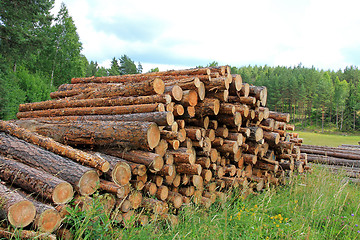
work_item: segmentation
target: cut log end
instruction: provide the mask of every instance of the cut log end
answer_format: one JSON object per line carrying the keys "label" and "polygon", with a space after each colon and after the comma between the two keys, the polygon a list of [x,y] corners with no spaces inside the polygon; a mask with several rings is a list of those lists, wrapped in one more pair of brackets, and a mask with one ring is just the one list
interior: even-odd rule
{"label": "cut log end", "polygon": [[60,214],[54,209],[48,209],[41,214],[37,220],[36,223],[37,226],[39,231],[48,233],[52,232],[58,228],[60,226],[61,220]]}
{"label": "cut log end", "polygon": [[172,90],[172,95],[175,100],[177,101],[181,101],[181,100],[183,96],[183,92],[182,88],[176,85],[172,88],[171,92]]}
{"label": "cut log end", "polygon": [[156,78],[153,83],[153,85],[154,91],[158,94],[163,94],[165,90],[165,85],[163,81],[164,80],[159,79],[161,78]]}
{"label": "cut log end", "polygon": [[174,123],[174,116],[172,112],[167,112],[166,117],[167,124],[170,126]]}
{"label": "cut log end", "polygon": [[72,199],[74,194],[73,188],[70,183],[64,182],[59,184],[55,187],[53,194],[52,199],[55,204],[63,204],[67,203]]}
{"label": "cut log end", "polygon": [[110,163],[106,161],[105,161],[101,164],[100,169],[102,172],[108,172],[110,168]]}
{"label": "cut log end", "polygon": [[87,172],[81,177],[81,178],[78,184],[79,191],[81,195],[90,195],[94,193],[97,189],[99,184],[99,176],[96,171],[92,170]]}
{"label": "cut log end", "polygon": [[147,138],[148,144],[151,149],[155,148],[159,143],[160,139],[160,131],[158,126],[156,125],[158,124],[152,123],[147,132]]}
{"label": "cut log end", "polygon": [[120,185],[124,185],[128,184],[131,178],[131,169],[128,164],[122,162],[118,162],[120,163],[117,163],[112,172],[112,178],[114,182]]}
{"label": "cut log end", "polygon": [[11,225],[15,227],[24,227],[30,224],[34,219],[36,213],[36,209],[32,202],[31,202],[27,200],[23,200],[11,206],[8,211],[8,219]]}
{"label": "cut log end", "polygon": [[198,89],[198,94],[199,98],[201,101],[205,99],[205,97],[206,91],[205,86],[203,82],[200,82]]}
{"label": "cut log end", "polygon": [[153,161],[152,165],[152,169],[155,171],[160,171],[164,165],[164,161],[162,157],[160,156],[156,156]]}

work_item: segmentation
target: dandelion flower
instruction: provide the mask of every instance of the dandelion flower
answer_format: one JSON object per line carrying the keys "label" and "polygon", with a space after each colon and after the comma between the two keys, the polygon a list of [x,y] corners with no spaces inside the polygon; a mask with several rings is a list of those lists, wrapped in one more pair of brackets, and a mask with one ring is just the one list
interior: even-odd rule
{"label": "dandelion flower", "polygon": [[278,223],[276,226],[277,227],[279,227]]}

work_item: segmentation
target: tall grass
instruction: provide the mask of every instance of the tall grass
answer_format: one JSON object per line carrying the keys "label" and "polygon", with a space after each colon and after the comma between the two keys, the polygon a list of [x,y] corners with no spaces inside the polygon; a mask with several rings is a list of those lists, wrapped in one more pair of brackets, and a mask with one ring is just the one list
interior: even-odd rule
{"label": "tall grass", "polygon": [[70,214],[64,222],[65,226],[71,230],[76,239],[360,239],[360,186],[348,182],[343,174],[334,174],[325,168],[314,166],[313,172],[289,178],[286,186],[268,189],[260,193],[246,196],[245,190],[235,190],[230,192],[226,202],[217,202],[208,209],[195,205],[184,206],[179,212],[179,224],[173,225],[167,220],[153,221],[144,226],[138,226],[135,219],[128,224],[128,228],[124,228],[103,211],[100,201],[94,201],[93,206],[86,211],[78,211],[78,209],[69,209]]}
{"label": "tall grass", "polygon": [[210,209],[194,206],[189,206],[183,209],[180,215],[181,223],[175,227],[168,224],[151,224],[143,228],[121,230],[125,239],[146,239],[150,238],[167,239],[295,239],[360,239],[360,186],[349,183],[343,175],[335,175],[326,169],[315,167],[312,174],[301,175],[291,178],[287,186],[267,190],[257,195],[250,195],[247,199],[239,192],[232,192],[231,196],[226,203],[213,205]]}

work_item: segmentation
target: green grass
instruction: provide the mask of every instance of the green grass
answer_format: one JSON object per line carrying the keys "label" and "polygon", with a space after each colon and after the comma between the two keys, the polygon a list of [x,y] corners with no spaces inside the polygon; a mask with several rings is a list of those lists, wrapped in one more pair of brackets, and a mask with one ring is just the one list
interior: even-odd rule
{"label": "green grass", "polygon": [[360,136],[353,136],[355,135],[348,136],[332,134],[325,134],[309,132],[305,132],[295,131],[295,132],[299,133],[299,138],[303,138],[304,142],[303,143],[305,144],[314,145],[331,146],[336,147],[342,144],[348,144],[357,145],[360,140]]}
{"label": "green grass", "polygon": [[227,202],[214,204],[208,209],[193,205],[185,207],[179,213],[180,224],[173,226],[167,221],[156,221],[142,227],[134,226],[126,229],[118,226],[108,218],[101,215],[100,211],[91,211],[79,213],[72,211],[66,222],[70,223],[71,231],[80,239],[360,239],[360,186],[347,182],[342,174],[333,174],[324,168],[314,167],[312,174],[301,175],[290,178],[288,184],[284,186],[267,190],[260,194],[252,195],[245,199],[241,192],[232,192]]}

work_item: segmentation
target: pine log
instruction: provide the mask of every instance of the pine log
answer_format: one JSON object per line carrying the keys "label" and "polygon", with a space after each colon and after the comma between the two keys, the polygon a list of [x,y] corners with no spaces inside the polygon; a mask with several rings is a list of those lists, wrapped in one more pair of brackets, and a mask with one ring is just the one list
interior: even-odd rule
{"label": "pine log", "polygon": [[275,119],[276,121],[285,122],[289,122],[290,120],[290,114],[288,113],[283,113],[271,111],[269,113],[269,117]]}
{"label": "pine log", "polygon": [[145,191],[151,196],[155,196],[155,195],[157,191],[157,185],[155,183],[148,181],[145,185]]}
{"label": "pine log", "polygon": [[234,95],[241,90],[242,86],[242,79],[241,75],[235,74],[234,75],[233,73],[232,78],[233,79],[229,87],[229,90],[230,94]]}
{"label": "pine log", "polygon": [[51,233],[56,230],[60,226],[61,222],[61,217],[59,213],[53,206],[42,203],[36,200],[26,193],[21,191],[22,190],[17,189],[16,192],[18,193],[26,199],[32,202],[34,205],[36,209],[36,213],[34,221],[35,226],[40,232]]}
{"label": "pine log", "polygon": [[200,164],[192,164],[186,163],[183,163],[176,165],[176,172],[184,174],[199,175],[201,174],[202,168]]}
{"label": "pine log", "polygon": [[312,149],[301,148],[301,152],[310,154],[314,154],[328,156],[339,158],[342,158],[350,160],[360,160],[360,154],[345,153],[341,152],[331,151],[326,151],[322,150]]}
{"label": "pine log", "polygon": [[158,126],[154,123],[151,122],[123,121],[116,122],[112,121],[89,121],[85,123],[78,121],[50,121],[28,120],[17,120],[17,125],[44,136],[50,137],[56,141],[66,144],[77,145],[106,146],[117,146],[143,149],[144,150],[150,150],[157,146],[160,140],[160,132]]}
{"label": "pine log", "polygon": [[232,104],[234,107],[234,112],[238,112],[242,114],[241,115],[245,118],[247,118],[249,115],[250,110],[248,106],[244,104],[234,104],[236,103]]}
{"label": "pine log", "polygon": [[[356,149],[352,148],[353,149],[348,148],[334,147],[324,146],[308,145],[302,144],[300,148],[303,149],[309,149],[318,150],[326,152],[336,152],[340,153],[355,154],[360,154],[360,149]],[[297,139],[299,139],[298,137]],[[292,142],[294,142],[293,140]]]}
{"label": "pine log", "polygon": [[[122,168],[120,172],[119,170],[119,176],[117,177],[120,177],[120,173],[125,170],[124,175],[125,179],[119,183],[123,183],[127,181],[125,180],[129,177],[125,177],[126,176],[128,176],[132,174],[137,176],[141,176],[145,175],[147,171],[147,167],[146,166],[142,164],[138,164],[121,158],[109,155],[108,155],[102,153],[98,153],[96,154],[100,154],[100,156],[104,157],[104,154],[105,156],[106,157],[113,158],[113,160],[110,159],[109,163],[110,162],[114,161],[115,166],[117,162],[121,162],[125,164],[125,166],[123,170]],[[126,166],[127,165],[130,167],[131,171],[131,173],[129,174]],[[122,164],[121,166],[123,166]],[[125,184],[121,184],[123,185]]]}
{"label": "pine log", "polygon": [[218,115],[220,107],[220,101],[217,99],[205,98],[203,101],[198,103],[195,108],[196,114],[199,117],[204,117],[207,115]]}
{"label": "pine log", "polygon": [[263,140],[264,132],[261,128],[257,127],[249,127],[250,132],[250,136],[247,138],[250,140],[257,142],[261,140],[262,138]]}
{"label": "pine log", "polygon": [[[160,126],[171,126],[174,122],[174,116],[172,112],[168,112],[164,111],[165,112],[154,112],[136,113],[132,114],[114,115],[95,115],[73,116],[50,117],[40,117],[36,120],[53,121],[60,121],[64,120],[71,121],[128,121],[136,121],[149,122],[153,122]],[[23,118],[27,120],[32,118]]]}
{"label": "pine log", "polygon": [[178,192],[169,191],[168,194],[168,196],[166,200],[169,202],[171,202],[174,207],[175,208],[177,209],[181,207],[183,203],[183,199],[181,194],[177,193]]}
{"label": "pine log", "polygon": [[110,155],[118,157],[126,160],[132,162],[145,165],[146,166],[155,172],[160,171],[164,164],[164,162],[163,158],[159,155],[155,153],[147,152],[138,150],[124,151],[119,150],[115,149],[104,149],[101,151]]}
{"label": "pine log", "polygon": [[9,155],[17,160],[40,170],[42,170],[58,177],[72,184],[76,191],[83,195],[89,195],[95,192],[98,186],[99,181],[99,177],[95,170],[92,169],[74,162],[67,158],[60,156],[14,137],[1,133],[0,134],[0,152],[3,154]]}
{"label": "pine log", "polygon": [[4,121],[0,121],[0,131],[3,131],[18,138],[22,139],[28,142],[39,146],[58,155],[63,156],[95,168],[100,170],[104,172],[108,171],[110,166],[108,162],[103,160],[103,159],[98,157],[62,144],[57,142],[50,138],[39,135],[28,130],[20,127],[15,124],[8,122]]}
{"label": "pine log", "polygon": [[183,96],[183,91],[181,87],[177,85],[174,85],[170,86],[166,86],[164,92],[166,93],[164,94],[169,94],[175,102],[176,101],[181,101],[181,100]]}
{"label": "pine log", "polygon": [[249,94],[256,97],[260,102],[262,106],[266,106],[267,98],[267,88],[264,86],[249,86]]}
{"label": "pine log", "polygon": [[272,132],[263,131],[263,136],[267,143],[271,145],[271,146],[275,146],[279,144],[280,140],[280,135],[278,133]]}
{"label": "pine log", "polygon": [[[10,239],[18,239],[16,238],[23,239],[30,239],[49,240],[55,240],[57,239],[55,235],[51,234],[37,232],[30,230],[26,230],[22,229],[21,231],[17,230],[18,229],[12,231],[8,229],[0,228],[0,236],[1,238]],[[64,239],[66,238],[61,238]]]}
{"label": "pine log", "polygon": [[123,159],[118,158],[113,156],[95,152],[94,154],[99,156],[101,157],[110,163],[110,170],[107,172],[103,174],[103,177],[110,180],[119,185],[123,186],[128,184],[131,178],[132,173],[132,169],[136,169],[137,172],[140,172],[143,176],[146,172],[146,168],[144,169],[145,165],[137,165],[129,166],[134,163],[130,163]]}
{"label": "pine log", "polygon": [[158,199],[164,201],[167,199],[169,191],[168,187],[163,185],[163,186],[158,187],[157,190],[156,194],[155,194]]}
{"label": "pine log", "polygon": [[74,108],[52,109],[34,111],[22,112],[17,112],[17,119],[30,118],[50,117],[71,116],[95,115],[118,115],[138,113],[155,112],[159,111],[162,103],[154,103],[152,104],[146,104],[130,105],[120,106],[98,107],[92,107]]}
{"label": "pine log", "polygon": [[38,110],[54,109],[71,108],[99,107],[112,106],[134,105],[143,104],[158,103],[162,103],[167,104],[171,102],[171,96],[166,94],[162,95],[139,96],[137,97],[132,96],[128,97],[110,97],[89,99],[71,100],[71,101],[67,99],[53,100],[31,103],[19,104],[19,112],[24,112]]}
{"label": "pine log", "polygon": [[86,93],[79,94],[69,98],[70,100],[79,99],[87,99],[98,98],[118,96],[126,97],[133,96],[144,96],[158,94],[163,94],[165,89],[165,85],[163,81],[159,78],[155,78],[136,83],[130,82],[125,84],[119,85],[112,85],[104,89],[96,89],[90,92]]}
{"label": "pine log", "polygon": [[194,151],[184,148],[180,148],[177,150],[168,150],[167,152],[172,155],[173,155],[174,163],[177,164],[186,163],[190,164],[194,164],[196,159],[196,155]]}
{"label": "pine log", "polygon": [[248,83],[244,83],[243,82],[242,87],[239,92],[240,92],[240,95],[246,97],[250,96],[249,95],[250,89],[250,85]]}
{"label": "pine log", "polygon": [[72,78],[71,82],[72,84],[81,83],[118,83],[130,81],[140,82],[148,79],[151,77],[171,76],[190,75],[210,75],[210,69],[208,68],[193,68],[195,69],[176,70],[172,70],[161,72],[146,73],[140,74],[133,74],[116,76],[102,77],[98,77],[76,78]]}
{"label": "pine log", "polygon": [[224,90],[220,91],[211,91],[206,93],[206,96],[210,98],[214,98],[219,100],[221,102],[227,102],[229,97],[229,91],[227,90]]}
{"label": "pine log", "polygon": [[73,197],[73,187],[67,182],[49,174],[47,172],[41,171],[10,159],[0,156],[0,178],[7,183],[16,185],[30,192],[38,194],[42,197],[51,201],[56,204],[64,204],[70,201]]}
{"label": "pine log", "polygon": [[3,219],[7,219],[12,226],[22,228],[28,225],[34,220],[36,212],[36,208],[32,202],[23,198],[20,194],[13,191],[8,188],[4,185],[0,183],[0,195],[2,203],[0,210],[0,217]]}
{"label": "pine log", "polygon": [[111,193],[117,196],[118,198],[123,199],[130,193],[130,189],[129,185],[119,185],[113,182],[105,181],[107,180],[100,179],[99,188],[99,189],[109,193]]}
{"label": "pine log", "polygon": [[198,95],[196,91],[192,90],[185,90],[184,92],[183,90],[183,95],[181,100],[180,101],[180,105],[181,103],[184,107],[191,106],[196,106],[198,102]]}
{"label": "pine log", "polygon": [[167,203],[156,199],[144,197],[142,202],[141,206],[148,210],[152,210],[155,214],[164,214],[168,212],[168,205]]}
{"label": "pine log", "polygon": [[241,126],[242,122],[242,117],[241,113],[237,112],[236,112],[232,115],[218,115],[218,122],[226,125],[227,127],[232,128],[237,128],[235,127]]}
{"label": "pine log", "polygon": [[325,164],[332,165],[338,165],[352,167],[360,167],[360,163],[358,160],[352,159],[348,159],[336,157],[327,156],[311,154],[308,153],[307,156],[307,161],[310,162]]}

